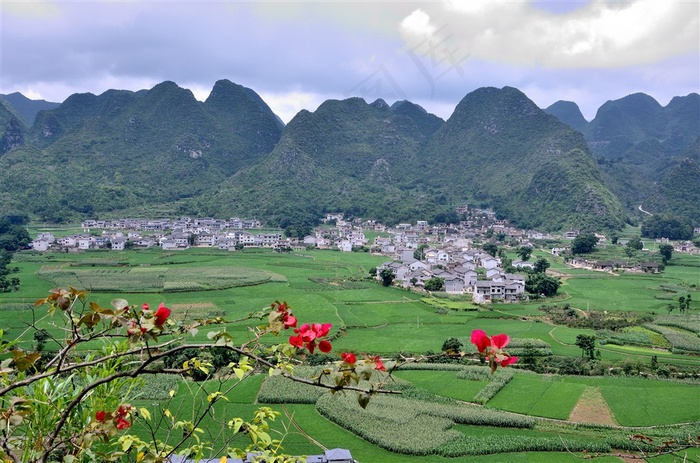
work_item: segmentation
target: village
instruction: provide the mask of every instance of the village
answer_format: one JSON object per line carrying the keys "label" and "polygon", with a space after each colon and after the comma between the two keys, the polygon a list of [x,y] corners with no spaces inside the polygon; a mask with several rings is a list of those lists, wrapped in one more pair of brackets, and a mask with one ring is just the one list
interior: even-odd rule
{"label": "village", "polygon": [[[533,261],[516,259],[506,261],[485,251],[486,243],[503,242],[513,249],[525,247],[546,249],[552,256],[568,255],[570,248],[567,244],[579,234],[578,230],[571,230],[561,235],[553,235],[533,230],[521,230],[497,218],[493,211],[464,206],[456,210],[468,218],[458,224],[433,224],[420,220],[414,224],[402,223],[390,228],[377,222],[358,219],[346,220],[342,213],[326,214],[324,225],[316,228],[314,233],[301,239],[285,237],[281,231],[264,229],[261,221],[236,218],[225,220],[212,218],[148,219],[124,219],[109,221],[86,220],[81,225],[83,232],[57,238],[50,233],[40,233],[30,246],[36,251],[77,252],[101,249],[116,251],[127,249],[158,247],[164,250],[183,250],[193,247],[215,247],[223,250],[238,251],[250,247],[270,248],[279,251],[326,249],[343,252],[364,251],[385,256],[389,259],[376,269],[376,279],[381,280],[381,271],[391,271],[393,284],[409,289],[423,290],[431,279],[441,279],[440,290],[450,294],[471,296],[474,303],[515,302],[526,300],[527,269],[533,269]],[[621,269],[636,272],[659,273],[659,265],[653,262],[605,261],[591,261],[570,255],[567,263],[573,267],[610,272]],[[690,242],[681,242],[674,245],[675,252],[700,254],[700,250]],[[609,240],[602,234],[595,234],[599,246],[605,246]],[[377,236],[370,242],[365,235],[370,233]]]}

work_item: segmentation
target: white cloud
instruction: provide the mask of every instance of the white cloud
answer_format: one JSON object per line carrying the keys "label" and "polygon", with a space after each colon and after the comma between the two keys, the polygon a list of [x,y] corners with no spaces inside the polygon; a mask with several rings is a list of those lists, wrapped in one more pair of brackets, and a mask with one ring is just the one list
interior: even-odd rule
{"label": "white cloud", "polygon": [[566,14],[555,14],[535,7],[531,1],[470,0],[441,5],[424,5],[418,16],[415,12],[405,18],[400,31],[409,48],[415,46],[421,39],[415,37],[405,23],[423,25],[424,32],[428,23],[432,28],[430,39],[438,45],[446,41],[468,51],[475,58],[519,65],[538,65],[552,68],[621,67],[655,62],[700,48],[700,3],[693,1],[671,1],[633,0],[622,3],[597,0]]}
{"label": "white cloud", "polygon": [[404,32],[421,37],[424,35],[432,35],[435,31],[435,27],[430,24],[430,16],[420,9],[414,11],[401,22],[401,27]]}

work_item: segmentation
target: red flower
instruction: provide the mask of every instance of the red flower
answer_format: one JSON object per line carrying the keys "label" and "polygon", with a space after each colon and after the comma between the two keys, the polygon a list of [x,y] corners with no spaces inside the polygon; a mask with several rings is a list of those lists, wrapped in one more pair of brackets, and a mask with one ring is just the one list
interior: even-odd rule
{"label": "red flower", "polygon": [[480,330],[474,330],[471,335],[471,343],[475,345],[480,353],[483,353],[491,344],[491,340],[484,331]]}
{"label": "red flower", "polygon": [[491,339],[491,345],[496,348],[501,349],[508,345],[510,339],[508,335],[506,334],[497,334],[499,335],[494,335]]}
{"label": "red flower", "polygon": [[142,310],[150,310],[150,308],[149,304],[145,303],[143,304],[142,305]]}
{"label": "red flower", "polygon": [[332,350],[332,346],[330,342],[326,340],[322,340],[324,341],[320,341],[318,346],[321,351],[325,353],[327,353],[331,351]]}
{"label": "red flower", "polygon": [[297,319],[292,314],[288,305],[286,301],[281,303],[278,301],[276,301],[270,305],[273,311],[277,306],[276,311],[282,313],[281,319],[282,319],[284,329],[297,326]]}
{"label": "red flower", "polygon": [[341,359],[342,357],[343,361],[349,365],[352,365],[356,363],[356,355],[353,353],[347,353],[347,352],[341,354]]}
{"label": "red flower", "polygon": [[155,323],[156,326],[161,327],[163,326],[170,315],[171,311],[169,308],[165,307],[162,302],[154,315]]}
{"label": "red flower", "polygon": [[289,340],[290,344],[298,348],[302,348],[304,343],[301,337],[302,336],[290,336]]}
{"label": "red flower", "polygon": [[377,356],[373,358],[373,359],[375,363],[375,369],[379,371],[386,371],[386,369],[380,357],[378,356]]}
{"label": "red flower", "polygon": [[311,325],[305,324],[293,331],[298,335],[289,337],[289,343],[298,348],[306,347],[309,351],[312,355],[317,345],[317,339],[319,342],[318,346],[321,351],[326,353],[331,351],[332,347],[329,341],[319,339],[326,336],[329,332],[332,324],[317,324],[315,323]]}
{"label": "red flower", "polygon": [[116,425],[117,429],[122,430],[127,429],[131,426],[130,422],[123,418],[117,418]]}
{"label": "red flower", "polygon": [[106,416],[106,412],[102,410],[101,410],[97,412],[96,412],[95,416],[96,420],[100,422],[104,422]]}
{"label": "red flower", "polygon": [[484,355],[489,361],[492,373],[496,370],[498,365],[505,367],[517,362],[517,357],[511,356],[502,349],[509,344],[510,338],[507,334],[498,334],[489,338],[487,334],[481,330],[474,330],[471,335],[471,341],[476,347],[480,354]]}
{"label": "red flower", "polygon": [[283,324],[285,329],[287,329],[291,327],[296,327],[297,325],[297,319],[293,315],[286,313],[283,317]]}

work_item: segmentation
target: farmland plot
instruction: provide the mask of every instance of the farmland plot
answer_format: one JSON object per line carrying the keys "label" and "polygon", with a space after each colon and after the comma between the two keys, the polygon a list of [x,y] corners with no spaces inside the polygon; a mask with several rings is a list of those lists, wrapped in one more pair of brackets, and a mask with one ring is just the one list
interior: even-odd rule
{"label": "farmland plot", "polygon": [[162,266],[108,269],[65,266],[60,268],[46,267],[39,271],[39,276],[49,281],[56,287],[74,287],[99,292],[143,293],[168,292],[184,292],[223,289],[285,281],[285,276],[259,269],[215,266],[199,268],[195,271],[189,268]]}

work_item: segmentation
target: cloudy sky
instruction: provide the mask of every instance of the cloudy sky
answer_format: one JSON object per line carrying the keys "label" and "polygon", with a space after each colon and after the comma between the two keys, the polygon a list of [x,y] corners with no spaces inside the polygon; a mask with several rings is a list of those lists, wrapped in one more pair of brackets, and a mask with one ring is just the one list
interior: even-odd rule
{"label": "cloudy sky", "polygon": [[0,94],[19,91],[29,97],[59,102],[75,92],[101,93],[110,88],[136,90],[149,88],[165,80],[173,80],[203,101],[217,80],[228,79],[257,91],[286,123],[301,109],[315,110],[323,100],[360,96],[371,102],[380,97],[389,103],[406,98],[447,119],[458,102],[468,93],[482,86],[515,86],[543,108],[558,100],[576,101],[589,121],[603,102],[638,92],[648,93],[665,106],[672,97],[700,91],[700,2],[671,0],[463,0],[438,2],[362,1],[345,2],[129,1],[0,1]]}

